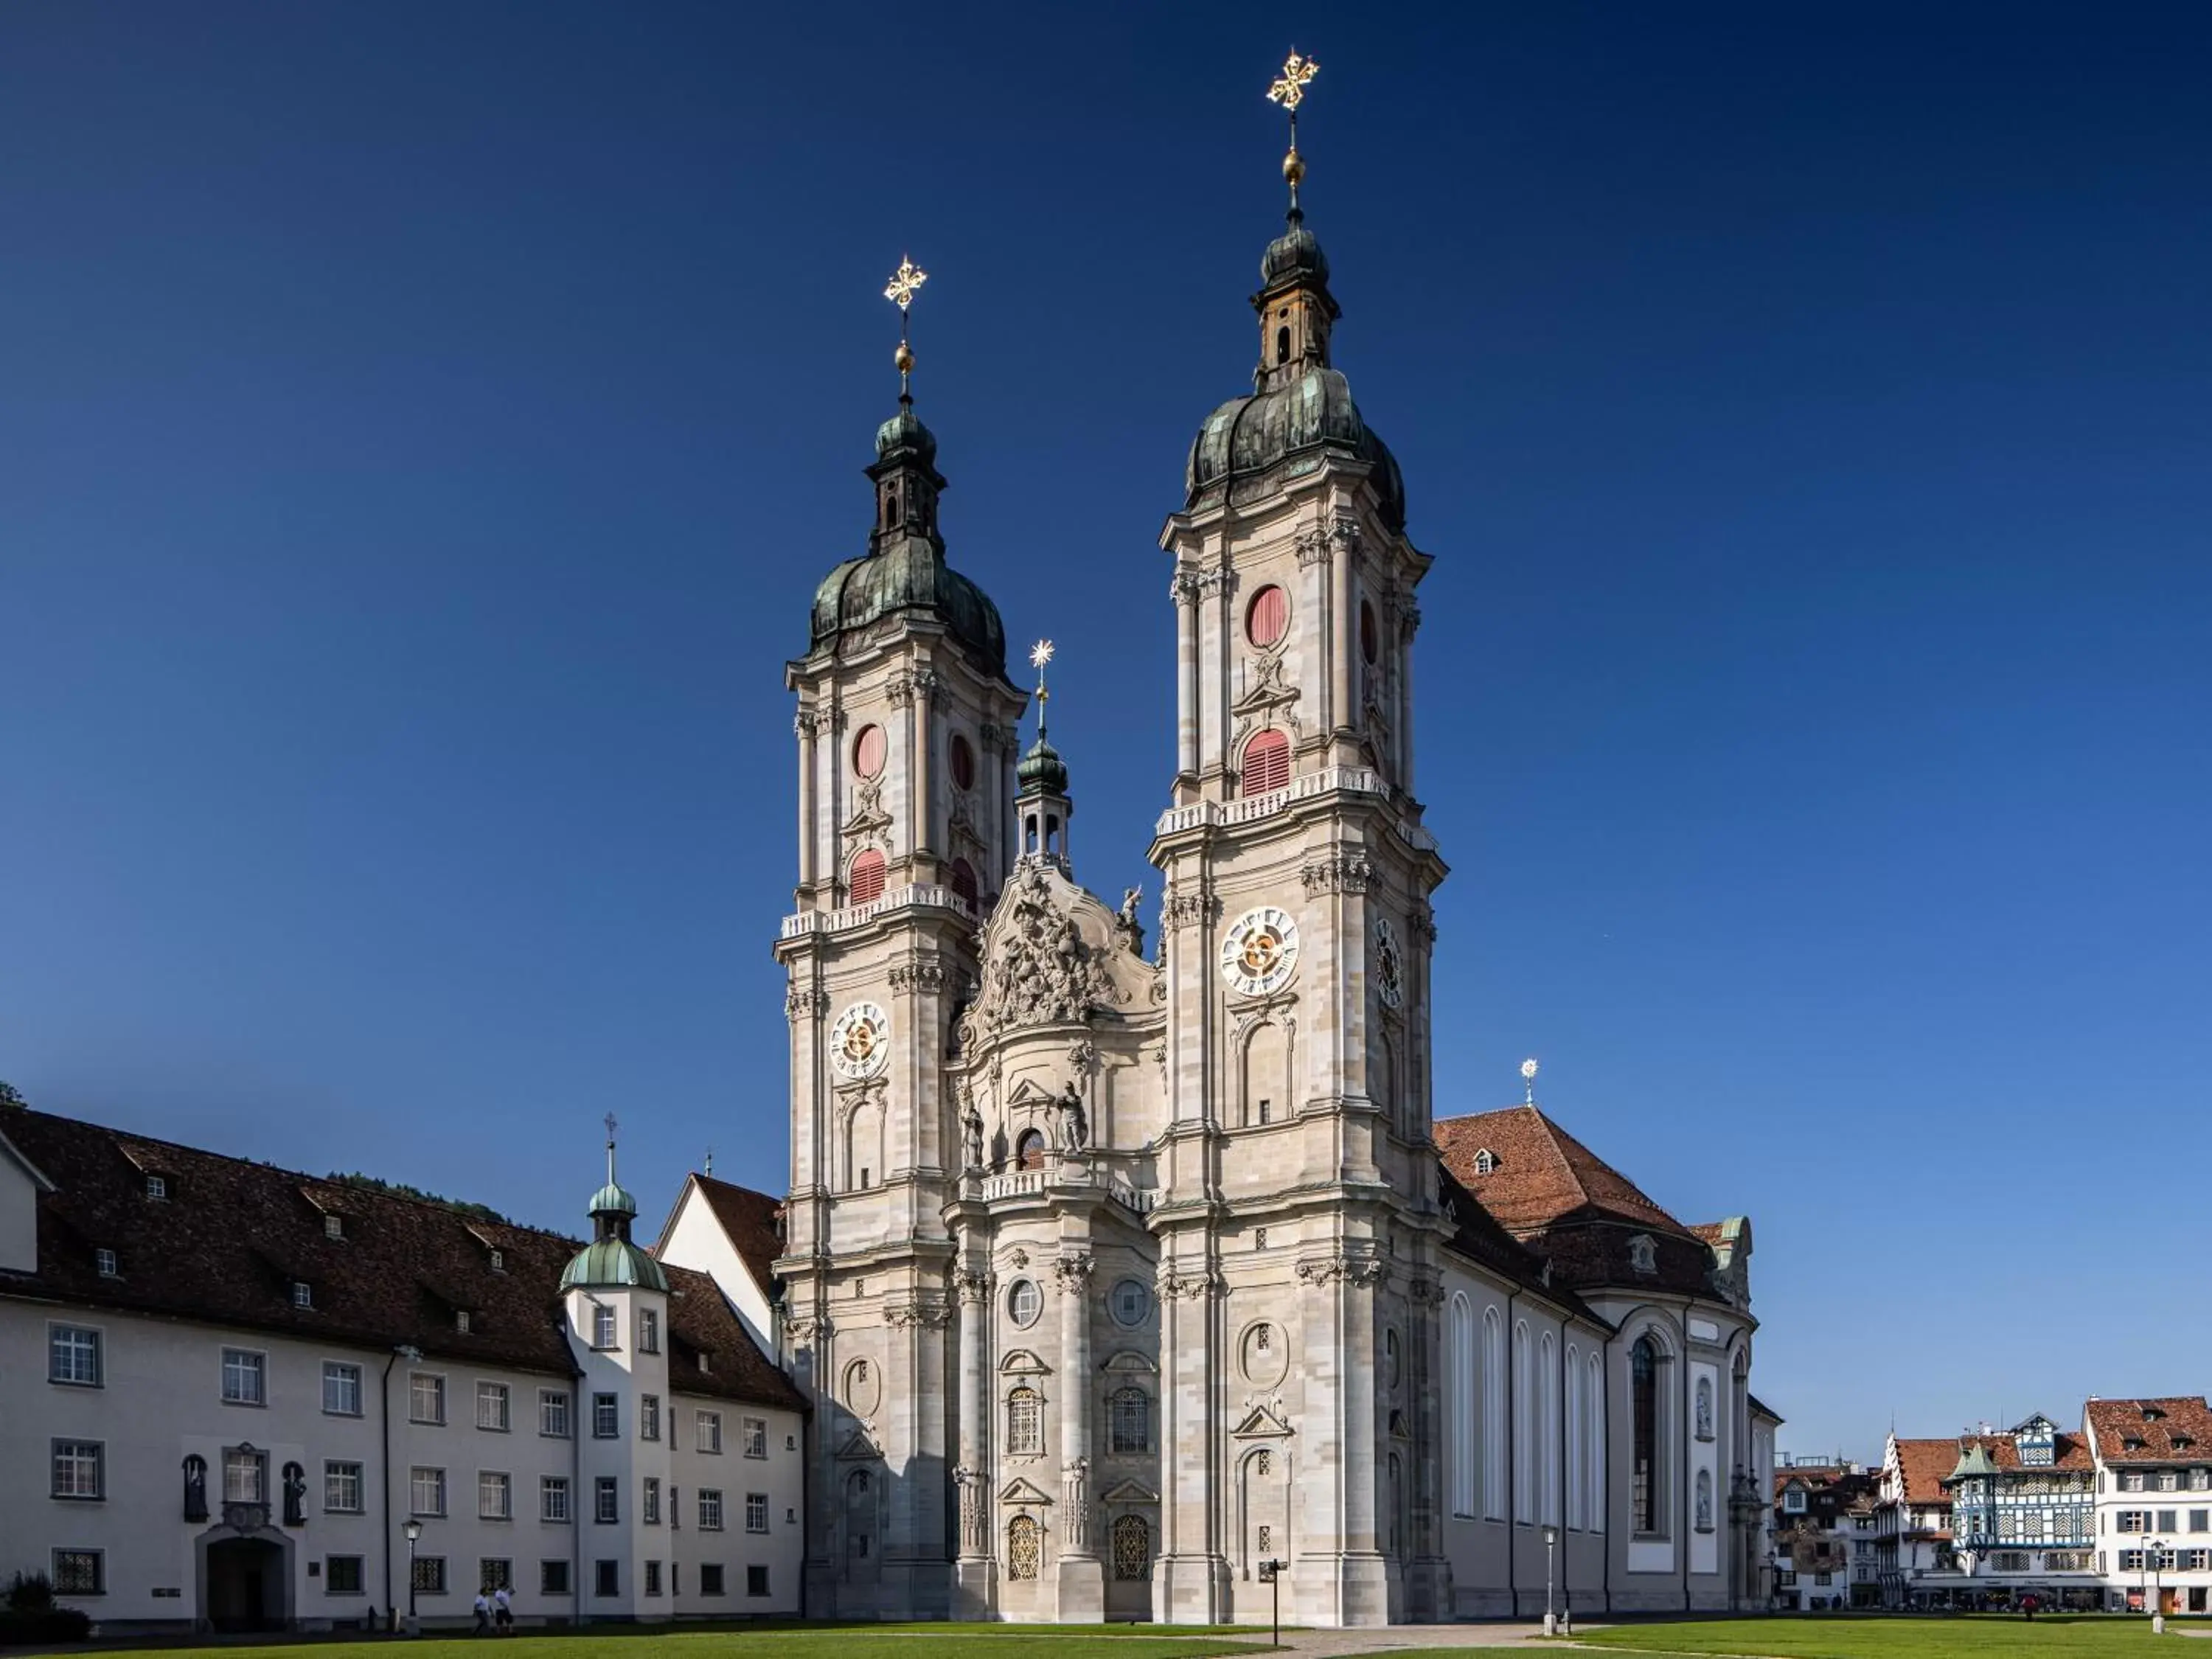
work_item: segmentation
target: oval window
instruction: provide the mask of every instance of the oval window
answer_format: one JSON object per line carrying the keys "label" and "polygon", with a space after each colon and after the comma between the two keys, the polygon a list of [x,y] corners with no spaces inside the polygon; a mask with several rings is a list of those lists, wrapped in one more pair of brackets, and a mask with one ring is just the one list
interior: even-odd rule
{"label": "oval window", "polygon": [[863,728],[855,739],[854,750],[854,766],[860,777],[872,779],[879,775],[884,769],[887,752],[887,740],[884,729],[880,726],[871,725]]}
{"label": "oval window", "polygon": [[1127,1328],[1141,1324],[1149,1313],[1151,1306],[1150,1289],[1137,1279],[1124,1279],[1115,1285],[1109,1301],[1110,1310],[1115,1322]]}
{"label": "oval window", "polygon": [[1364,661],[1371,665],[1376,661],[1379,647],[1379,632],[1375,613],[1370,604],[1363,600],[1360,611],[1360,643]]}
{"label": "oval window", "polygon": [[1017,1281],[1009,1291],[1008,1305],[1009,1316],[1016,1327],[1024,1328],[1035,1323],[1042,1310],[1042,1292],[1036,1282],[1024,1279]]}
{"label": "oval window", "polygon": [[1263,647],[1273,646],[1283,638],[1287,627],[1287,599],[1283,588],[1270,584],[1261,588],[1253,598],[1247,612],[1248,637],[1252,644]]}
{"label": "oval window", "polygon": [[949,757],[951,776],[957,787],[964,791],[973,787],[975,773],[974,750],[964,735],[956,733],[950,738]]}

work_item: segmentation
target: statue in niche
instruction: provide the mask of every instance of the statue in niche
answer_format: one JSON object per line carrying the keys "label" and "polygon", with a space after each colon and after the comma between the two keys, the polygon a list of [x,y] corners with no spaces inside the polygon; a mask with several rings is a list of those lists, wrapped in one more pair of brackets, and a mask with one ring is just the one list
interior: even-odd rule
{"label": "statue in niche", "polygon": [[985,1149],[983,1120],[971,1096],[966,1098],[962,1121],[964,1167],[969,1171],[981,1171],[984,1166]]}
{"label": "statue in niche", "polygon": [[283,1486],[283,1509],[284,1524],[289,1527],[299,1527],[306,1524],[304,1501],[307,1488],[303,1468],[299,1463],[292,1462],[284,1466]]}
{"label": "statue in niche", "polygon": [[184,1519],[189,1522],[205,1522],[208,1518],[205,1484],[207,1466],[204,1459],[195,1454],[184,1459]]}
{"label": "statue in niche", "polygon": [[1079,1151],[1088,1147],[1089,1127],[1085,1109],[1076,1084],[1072,1080],[1066,1087],[1056,1103],[1061,1122],[1062,1144],[1070,1150]]}

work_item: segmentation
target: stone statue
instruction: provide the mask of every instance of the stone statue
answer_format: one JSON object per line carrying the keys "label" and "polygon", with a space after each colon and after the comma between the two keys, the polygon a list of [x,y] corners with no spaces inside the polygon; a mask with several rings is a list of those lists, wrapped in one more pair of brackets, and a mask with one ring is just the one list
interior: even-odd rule
{"label": "stone statue", "polygon": [[307,1487],[303,1469],[300,1464],[294,1462],[284,1465],[283,1489],[283,1510],[284,1524],[289,1528],[305,1525],[304,1499]]}
{"label": "stone statue", "polygon": [[202,1457],[193,1455],[186,1457],[184,1462],[184,1519],[189,1522],[205,1522],[208,1518],[205,1489],[206,1462]]}
{"label": "stone statue", "polygon": [[1066,1087],[1057,1103],[1062,1122],[1062,1142],[1069,1150],[1082,1150],[1088,1146],[1089,1127],[1085,1105],[1075,1083],[1072,1081]]}
{"label": "stone statue", "polygon": [[1133,955],[1142,956],[1144,931],[1138,915],[1142,898],[1141,888],[1131,887],[1125,890],[1121,904],[1116,915],[1115,926],[1118,936]]}
{"label": "stone statue", "polygon": [[964,1165],[970,1171],[980,1171],[984,1168],[985,1151],[983,1119],[970,1096],[966,1100],[962,1120]]}

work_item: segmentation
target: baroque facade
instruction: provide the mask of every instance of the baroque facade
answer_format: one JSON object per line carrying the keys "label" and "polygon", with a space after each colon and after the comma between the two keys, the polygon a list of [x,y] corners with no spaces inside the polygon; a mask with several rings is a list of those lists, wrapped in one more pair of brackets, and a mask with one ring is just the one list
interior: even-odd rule
{"label": "baroque facade", "polygon": [[1134,889],[1115,905],[1079,883],[1070,770],[1039,723],[1026,750],[998,611],[945,561],[937,442],[907,398],[877,434],[870,544],[819,585],[807,650],[788,665],[798,751],[797,900],[775,945],[789,979],[792,1178],[772,1297],[783,1361],[814,1403],[807,1605],[821,1615],[1223,1622],[1266,1615],[1329,1626],[1543,1611],[1548,1581],[1585,1607],[1763,1606],[1771,1418],[1750,1398],[1749,1224],[1685,1228],[1533,1107],[1437,1124],[1434,1119],[1431,896],[1447,872],[1415,792],[1413,650],[1428,556],[1408,537],[1404,481],[1334,362],[1330,268],[1296,200],[1286,225],[1261,258],[1255,385],[1204,417],[1163,536],[1177,689],[1174,775],[1147,854],[1164,890],[1150,943]]}

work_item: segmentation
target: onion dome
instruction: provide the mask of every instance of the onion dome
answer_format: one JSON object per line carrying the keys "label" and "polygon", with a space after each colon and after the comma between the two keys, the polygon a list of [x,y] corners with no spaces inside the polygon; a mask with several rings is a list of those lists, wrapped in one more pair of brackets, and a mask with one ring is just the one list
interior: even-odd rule
{"label": "onion dome", "polygon": [[608,1181],[590,1200],[589,1212],[594,1223],[594,1239],[568,1262],[561,1276],[558,1287],[562,1293],[573,1288],[637,1288],[666,1292],[670,1287],[664,1268],[651,1255],[631,1241],[631,1230],[639,1209],[634,1198],[614,1180],[614,1148],[611,1127],[608,1146]]}
{"label": "onion dome", "polygon": [[1048,742],[1041,731],[1039,737],[1017,764],[1018,793],[1022,795],[1042,794],[1065,796],[1069,791],[1069,772],[1057,750]]}
{"label": "onion dome", "polygon": [[1329,273],[1328,263],[1316,235],[1304,226],[1302,213],[1293,217],[1284,234],[1272,240],[1263,254],[1260,276],[1263,290],[1293,278],[1304,278],[1317,284],[1326,284]]}
{"label": "onion dome", "polygon": [[1186,471],[1187,512],[1218,503],[1243,480],[1262,478],[1291,459],[1319,453],[1332,453],[1366,464],[1384,523],[1393,530],[1403,530],[1406,512],[1403,476],[1389,447],[1364,422],[1351,394],[1346,377],[1332,368],[1314,365],[1285,383],[1224,403],[1206,419],[1190,449]]}

